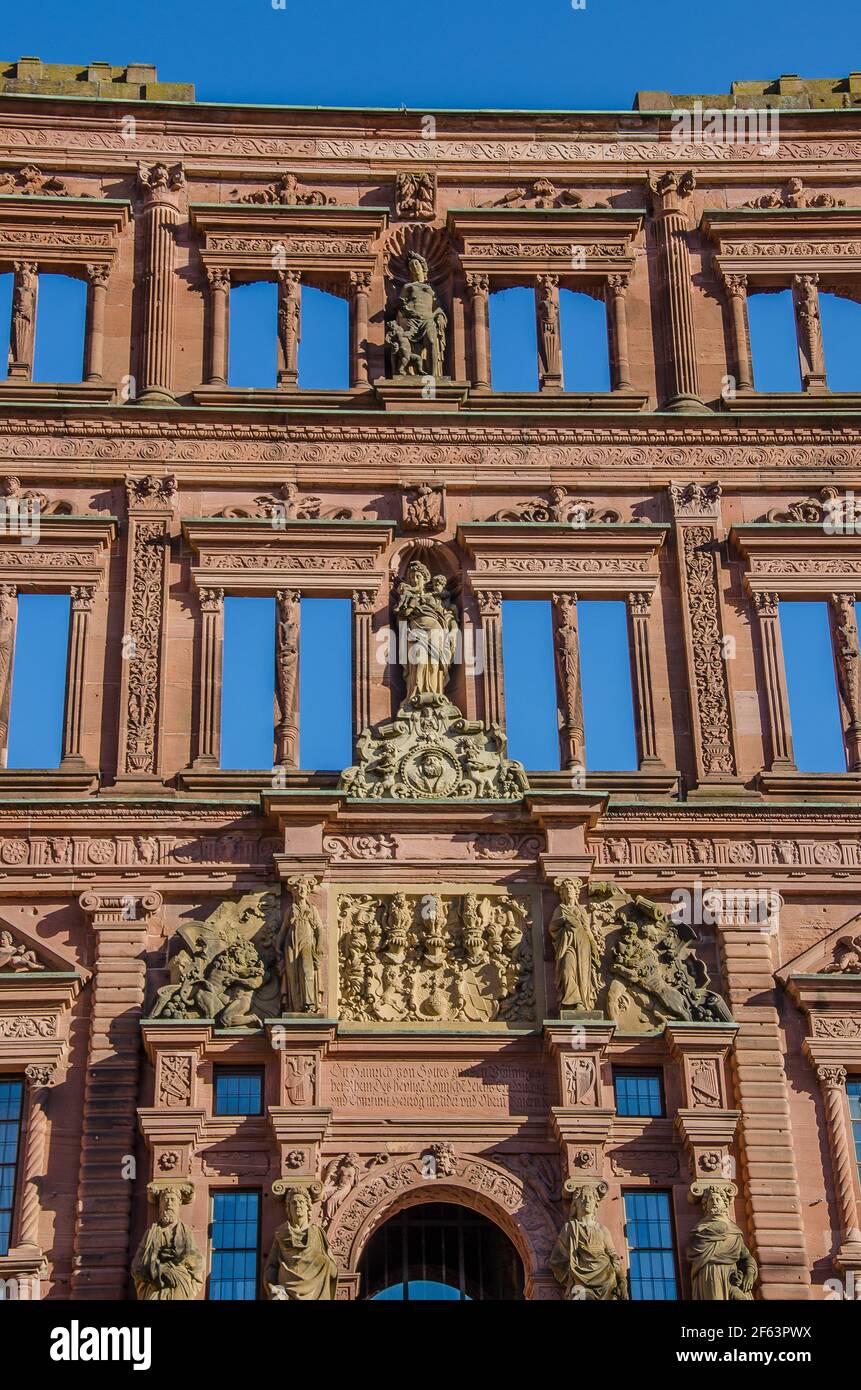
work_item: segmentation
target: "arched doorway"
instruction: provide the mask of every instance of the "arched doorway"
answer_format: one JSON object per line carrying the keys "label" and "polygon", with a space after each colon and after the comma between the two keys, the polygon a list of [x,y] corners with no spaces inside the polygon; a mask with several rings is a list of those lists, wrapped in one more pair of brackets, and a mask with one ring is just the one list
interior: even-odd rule
{"label": "arched doorway", "polygon": [[407,1206],[384,1223],[370,1239],[360,1262],[362,1298],[370,1300],[427,1301],[474,1301],[521,1300],[524,1296],[524,1270],[517,1250],[501,1229],[485,1216],[463,1205],[443,1203],[421,1203]]}

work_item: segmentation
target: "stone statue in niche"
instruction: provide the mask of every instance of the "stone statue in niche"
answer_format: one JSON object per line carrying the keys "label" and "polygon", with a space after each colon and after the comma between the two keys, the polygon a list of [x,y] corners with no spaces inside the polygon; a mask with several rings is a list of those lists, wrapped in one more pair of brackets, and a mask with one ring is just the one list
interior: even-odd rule
{"label": "stone statue in niche", "polygon": [[499,725],[466,719],[445,693],[458,652],[460,635],[457,611],[444,576],[432,573],[420,560],[411,562],[394,606],[400,625],[400,648],[407,693],[394,720],[380,725],[376,733],[365,728],[356,741],[358,763],[343,772],[339,786],[353,796],[365,798],[488,798],[506,800],[520,799],[529,787],[522,764],[506,757],[506,738]]}
{"label": "stone statue in niche", "polygon": [[626,1300],[628,1296],[627,1277],[608,1230],[598,1222],[596,1215],[599,1204],[608,1190],[604,1181],[586,1181],[577,1179],[565,1181],[564,1192],[571,1197],[571,1210],[569,1218],[561,1229],[549,1261],[551,1270],[563,1289],[565,1299],[573,1301],[599,1301]]}
{"label": "stone statue in niche", "polygon": [[548,929],[555,953],[558,1002],[560,1007],[587,1014],[594,1013],[600,987],[600,953],[588,910],[579,902],[582,885],[581,879],[557,879],[553,883],[561,901],[551,917]]}
{"label": "stone statue in niche", "polygon": [[701,1202],[702,1216],[692,1231],[687,1248],[687,1256],[691,1263],[693,1300],[707,1301],[751,1300],[758,1271],[757,1263],[746,1246],[741,1230],[728,1216],[728,1209],[737,1192],[736,1184],[725,1180],[694,1181],[689,1194],[690,1200]]}
{"label": "stone statue in niche", "polygon": [[709,1022],[733,1021],[724,999],[710,988],[707,968],[692,950],[696,935],[691,927],[673,921],[657,903],[641,897],[633,898],[615,883],[597,882],[585,886],[577,879],[559,879],[553,884],[561,899],[548,924],[548,934],[554,947],[558,1009],[612,1018],[623,1032],[652,1032],[670,1021]]}
{"label": "stone statue in niche", "polygon": [[145,1232],[133,1261],[131,1271],[137,1298],[141,1301],[179,1301],[196,1299],[202,1288],[205,1275],[205,1262],[197,1247],[193,1233],[180,1219],[181,1206],[191,1201],[194,1187],[190,1183],[163,1185],[150,1184],[147,1196],[158,1205],[158,1218]]}
{"label": "stone statue in niche", "polygon": [[169,962],[170,982],[158,989],[150,1016],[176,1020],[213,1019],[218,1027],[259,1027],[262,1017],[277,1015],[282,1011],[276,948],[278,896],[264,891],[221,903],[204,922],[182,924],[177,930],[178,945]]}
{"label": "stone statue in niche", "polygon": [[322,1185],[318,1182],[296,1186],[277,1180],[273,1185],[273,1194],[285,1197],[286,1221],[277,1228],[264,1273],[264,1282],[270,1298],[275,1301],[300,1301],[335,1300],[337,1285],[337,1268],[323,1228],[312,1220],[313,1202],[321,1195]]}
{"label": "stone statue in niche", "polygon": [[386,341],[390,355],[393,376],[428,376],[438,380],[443,377],[448,319],[428,278],[429,270],[426,258],[414,251],[406,258],[409,278],[402,290],[394,318],[387,324]]}
{"label": "stone statue in niche", "polygon": [[318,912],[311,900],[311,895],[317,886],[317,880],[311,876],[298,875],[290,878],[288,884],[292,897],[292,906],[285,911],[281,938],[284,966],[284,988],[286,1013],[319,1013],[321,995],[319,974],[322,937],[322,923]]}
{"label": "stone statue in niche", "polygon": [[532,1021],[535,1013],[531,919],[527,898],[510,893],[496,894],[430,892],[418,890],[378,896],[341,894],[338,901],[339,955],[339,1017],[353,1021],[384,1022],[424,1021],[499,1022]]}
{"label": "stone statue in niche", "polygon": [[448,593],[444,575],[432,576],[430,570],[421,561],[413,561],[409,566],[406,579],[401,583],[395,610],[396,617],[406,626],[406,649],[404,655],[404,670],[408,699],[417,704],[443,704],[459,631],[456,608]]}

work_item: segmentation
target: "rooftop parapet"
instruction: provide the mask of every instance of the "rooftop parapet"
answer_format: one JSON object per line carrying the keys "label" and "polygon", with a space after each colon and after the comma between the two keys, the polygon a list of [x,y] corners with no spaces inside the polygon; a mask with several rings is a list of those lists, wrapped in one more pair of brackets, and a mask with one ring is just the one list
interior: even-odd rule
{"label": "rooftop parapet", "polygon": [[124,100],[175,101],[194,102],[194,84],[158,82],[156,67],[138,62],[115,68],[108,63],[70,64],[44,63],[37,57],[22,57],[17,60],[0,60],[0,94],[22,94],[47,96],[92,98],[107,97]]}
{"label": "rooftop parapet", "polygon": [[789,110],[843,109],[861,106],[861,72],[851,72],[848,76],[836,78],[805,78],[795,74],[784,74],[776,79],[733,82],[729,94],[671,94],[665,91],[637,91],[633,109],[641,111],[692,109],[697,103],[712,110],[774,108]]}

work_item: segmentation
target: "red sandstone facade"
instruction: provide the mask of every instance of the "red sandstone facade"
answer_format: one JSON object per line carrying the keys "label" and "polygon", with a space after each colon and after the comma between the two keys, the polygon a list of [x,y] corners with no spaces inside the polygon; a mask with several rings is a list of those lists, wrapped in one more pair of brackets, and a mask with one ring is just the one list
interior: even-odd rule
{"label": "red sandstone facade", "polygon": [[[733,1213],[759,1266],[758,1298],[817,1299],[861,1265],[860,1191],[845,1082],[861,1073],[861,974],[846,965],[861,876],[861,701],[854,597],[861,588],[861,535],[823,530],[822,489],[861,489],[860,398],[828,392],[816,303],[822,289],[861,297],[861,120],[850,84],[821,109],[782,109],[778,147],[674,139],[669,97],[626,116],[482,113],[410,113],[202,107],[99,72],[73,102],[42,88],[37,71],[8,81],[0,101],[0,265],[26,299],[28,266],[88,279],[85,380],[65,387],[34,383],[26,314],[19,320],[9,378],[0,387],[0,453],[9,496],[34,490],[46,497],[38,546],[1,538],[0,577],[12,628],[18,593],[71,591],[73,607],[62,765],[51,772],[0,771],[0,917],[42,969],[0,969],[0,1075],[28,1075],[11,1242],[0,1276],[35,1278],[40,1298],[130,1298],[130,1261],[151,1215],[146,1184],[167,1178],[194,1184],[185,1218],[205,1253],[213,1191],[260,1190],[263,1253],[281,1216],[273,1181],[321,1177],[345,1154],[359,1154],[359,1170],[327,1224],[343,1298],[361,1297],[361,1259],[371,1234],[404,1205],[435,1200],[486,1214],[517,1247],[529,1299],[560,1296],[547,1261],[561,1219],[561,1181],[586,1174],[609,1184],[601,1215],[625,1259],[622,1192],[659,1187],[671,1195],[681,1297],[689,1297],[690,1183],[729,1166],[739,1189]],[[458,670],[451,694],[468,719],[505,723],[499,601],[533,596],[554,600],[560,650],[576,649],[576,595],[628,603],[640,770],[573,777],[583,756],[575,679],[560,660],[561,773],[533,774],[522,800],[362,800],[337,789],[337,777],[297,767],[297,708],[281,710],[274,775],[219,769],[220,654],[224,595],[347,596],[354,606],[354,733],[393,717],[400,678],[373,661],[375,633],[390,623],[394,584],[416,554],[458,588],[464,628],[485,638],[484,670]],[[338,961],[338,895],[392,892],[519,893],[532,905],[535,1009],[531,1023],[384,1024],[344,1019]],[[781,895],[778,929],[728,914],[701,930],[697,950],[735,1020],[627,1034],[608,1020],[560,1019],[547,925],[557,901],[552,881],[566,876],[607,882],[667,905],[674,888],[767,889]],[[313,875],[324,932],[321,1012],[249,1030],[149,1017],[180,924],[247,894],[278,890],[295,874]],[[607,304],[613,390],[589,397],[565,392],[559,361],[542,337],[541,391],[532,397],[491,391],[487,295],[509,285],[530,285],[552,320],[560,288],[584,289]],[[799,773],[794,760],[776,602],[804,594],[833,604],[849,771],[830,777]],[[422,253],[449,322],[445,377],[428,397],[386,375],[385,330],[396,277],[410,247]],[[229,287],[255,278],[279,282],[279,387],[252,392],[228,385]],[[805,390],[790,398],[753,391],[745,295],[786,285],[794,288]],[[321,286],[350,300],[351,389],[303,392],[295,374],[300,286]],[[241,1121],[212,1114],[213,1067],[226,1062],[265,1069],[264,1115]],[[667,1117],[647,1121],[616,1115],[610,1068],[623,1063],[662,1071]],[[433,486],[433,516],[416,521],[410,503],[419,482]],[[431,1177],[420,1159],[435,1144],[447,1157]]]}

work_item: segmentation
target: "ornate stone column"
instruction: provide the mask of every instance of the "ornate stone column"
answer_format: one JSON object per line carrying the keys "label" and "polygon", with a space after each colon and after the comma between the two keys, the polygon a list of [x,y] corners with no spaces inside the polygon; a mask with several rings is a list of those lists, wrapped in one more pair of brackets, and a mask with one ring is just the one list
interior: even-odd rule
{"label": "ornate stone column", "polygon": [[118,782],[142,783],[159,781],[161,712],[165,672],[164,651],[170,532],[176,489],[175,476],[127,477],[128,521],[124,624],[123,631]]}
{"label": "ornate stone column", "polygon": [[747,305],[747,276],[743,274],[734,274],[724,273],[723,280],[729,303],[732,334],[733,358],[736,376],[737,390],[752,390],[754,385],[749,333]]}
{"label": "ornate stone column", "polygon": [[87,264],[86,269],[88,286],[84,373],[85,380],[98,382],[103,379],[104,332],[104,321],[110,266],[103,264]]}
{"label": "ornate stone column", "polygon": [[791,730],[791,723],[779,618],[779,594],[771,592],[754,591],[751,596],[758,620],[762,649],[762,657],[768,706],[771,743],[770,771],[796,771]]}
{"label": "ornate stone column", "polygon": [[376,593],[372,590],[355,590],[352,594],[353,636],[353,725],[354,739],[371,725],[372,639],[372,627]]}
{"label": "ornate stone column", "polygon": [[552,594],[554,617],[554,643],[557,678],[557,695],[562,718],[560,733],[562,767],[568,769],[586,767],[584,723],[579,654],[579,640],[577,614],[577,596],[573,593]]}
{"label": "ornate stone column", "polygon": [[818,274],[800,274],[793,277],[793,292],[801,372],[804,390],[815,393],[825,392],[827,387],[818,290],[819,278]]}
{"label": "ornate stone column", "polygon": [[231,272],[228,268],[214,267],[207,267],[207,273],[210,295],[210,311],[211,315],[210,328],[209,373],[208,382],[212,385],[227,385],[228,376],[229,310],[231,282]]}
{"label": "ornate stone column", "polygon": [[753,1252],[759,1266],[761,1295],[768,1300],[807,1298],[811,1281],[789,1105],[789,1085],[784,1067],[785,1040],[776,999],[771,923],[739,923],[728,916],[717,923],[725,997],[740,1028],[730,1054],[735,1095],[741,1103],[739,1135],[743,1182],[738,1183],[744,1194]]}
{"label": "ornate stone column", "polygon": [[479,389],[490,389],[491,380],[489,329],[489,276],[484,273],[469,273],[466,277],[471,303],[472,355],[473,387]]}
{"label": "ornate stone column", "polygon": [[276,651],[275,655],[277,716],[275,735],[275,765],[294,769],[299,767],[299,653],[301,598],[300,591],[283,589],[276,592]]}
{"label": "ornate stone column", "polygon": [[151,166],[138,165],[138,181],[143,200],[142,222],[143,254],[141,337],[138,401],[144,403],[172,402],[175,398],[172,391],[175,331],[175,291],[176,229],[180,219],[179,197],[186,180],[181,165],[168,166],[158,163]]}
{"label": "ornate stone column", "polygon": [[198,592],[202,618],[201,635],[200,707],[197,757],[193,765],[197,768],[217,768],[220,764],[220,752],[224,590],[220,588],[201,588]]}
{"label": "ornate stone column", "polygon": [[657,749],[649,624],[653,591],[646,590],[628,592],[627,599],[630,626],[632,667],[640,768],[657,768],[665,766],[659,756]]}
{"label": "ornate stone column", "polygon": [[298,386],[298,351],[301,334],[301,271],[288,269],[277,272],[278,295],[278,371],[277,378],[279,386]]}
{"label": "ornate stone column", "polygon": [[371,271],[350,271],[351,308],[351,324],[350,382],[353,387],[365,387],[370,380],[367,344],[369,329],[369,298],[371,286]]}
{"label": "ornate stone column", "polygon": [[17,1245],[41,1249],[39,1238],[40,1197],[39,1184],[44,1177],[48,1126],[47,1108],[49,1091],[58,1079],[58,1068],[54,1065],[33,1064],[25,1068],[28,1097],[26,1132],[22,1169],[22,1194],[18,1226]]}
{"label": "ornate stone column", "polygon": [[838,1064],[817,1065],[816,1073],[823,1099],[834,1182],[835,1197],[840,1220],[841,1245],[856,1243],[860,1240],[858,1206],[855,1190],[855,1158],[850,1148],[846,1090],[847,1068]]}
{"label": "ornate stone column", "polygon": [[698,412],[705,409],[700,394],[691,289],[691,265],[687,241],[689,222],[687,207],[690,195],[695,187],[694,173],[669,171],[657,177],[650,175],[649,186],[652,196],[653,225],[657,247],[666,346],[665,359],[669,395],[667,409]]}
{"label": "ornate stone column", "polygon": [[36,262],[23,260],[13,262],[14,270],[10,335],[9,378],[24,381],[32,381],[38,290],[38,266]]}
{"label": "ornate stone column", "polygon": [[7,762],[7,750],[13,664],[17,613],[17,586],[13,584],[1,584],[0,589],[0,766],[5,767]]}
{"label": "ornate stone column", "polygon": [[675,539],[684,623],[692,733],[698,788],[741,787],[735,752],[734,723],[724,648],[722,607],[719,585],[720,483],[669,483],[670,502],[675,522]]}
{"label": "ornate stone column", "polygon": [[831,620],[839,689],[848,720],[844,733],[848,770],[853,772],[861,770],[861,666],[861,652],[854,594],[840,593],[831,595]]}
{"label": "ornate stone column", "polygon": [[476,590],[476,599],[482,621],[484,669],[483,673],[484,719],[486,726],[496,722],[504,730],[505,723],[504,668],[503,661],[502,640],[501,591],[487,590]]}
{"label": "ornate stone column", "polygon": [[125,886],[83,892],[79,901],[95,941],[88,1050],[82,1124],[83,1133],[78,1191],[72,1287],[73,1298],[120,1299],[125,1296],[128,1278],[131,1205],[134,1185],[127,1175],[136,1148],[138,1091],[141,1050],[140,1022],[146,982],[145,952],[151,918],[162,909],[160,893],[134,891]]}
{"label": "ornate stone column", "polygon": [[88,631],[95,593],[95,585],[83,585],[71,587],[71,614],[67,666],[65,710],[61,766],[83,768],[84,762],[81,746],[83,701],[84,701]]}
{"label": "ornate stone column", "polygon": [[539,387],[541,391],[561,392],[563,388],[559,295],[559,277],[555,274],[542,274],[537,277],[536,288],[536,306],[539,361]]}
{"label": "ornate stone column", "polygon": [[618,391],[631,390],[628,339],[627,312],[627,293],[630,282],[630,275],[622,273],[607,275],[605,290],[605,301],[608,317],[608,329],[610,345],[611,389]]}

